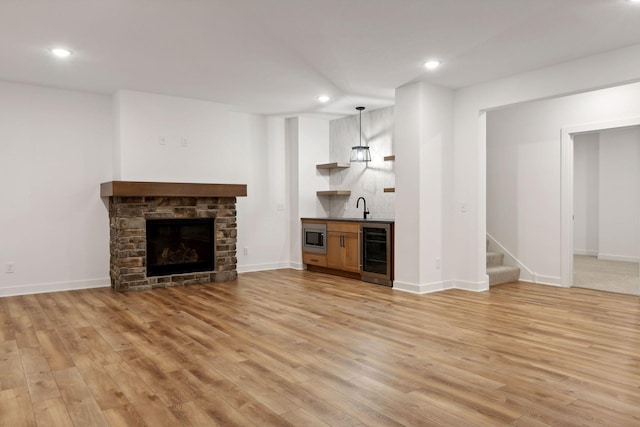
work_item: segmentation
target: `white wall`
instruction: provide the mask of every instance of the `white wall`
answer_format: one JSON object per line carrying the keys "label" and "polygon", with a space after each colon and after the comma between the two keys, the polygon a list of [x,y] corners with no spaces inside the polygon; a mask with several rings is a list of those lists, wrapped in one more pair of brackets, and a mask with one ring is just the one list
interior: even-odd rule
{"label": "white wall", "polygon": [[[640,117],[640,84],[637,83],[542,101],[526,103],[489,112],[487,118],[487,231],[519,260],[537,275],[541,282],[560,284],[561,270],[560,250],[561,246],[561,128],[572,125],[612,120],[623,117]],[[602,157],[603,143],[601,139],[600,149]],[[599,172],[602,177],[603,172],[601,163]],[[602,228],[602,209],[600,215]]]}
{"label": "white wall", "polygon": [[[455,92],[455,138],[452,162],[453,174],[453,184],[451,189],[455,203],[465,200],[468,208],[466,213],[454,211],[450,231],[454,243],[446,248],[446,257],[455,264],[454,277],[465,281],[483,283],[485,279],[486,201],[486,149],[484,127],[486,111],[496,108],[523,102],[542,99],[617,85],[640,80],[640,44],[629,47],[571,61],[545,68],[473,86]],[[626,98],[635,96],[631,92]]]}
{"label": "white wall", "polygon": [[[284,120],[240,113],[232,113],[231,125],[233,129],[232,140],[248,140],[251,146],[251,152],[243,162],[236,158],[232,161],[236,163],[236,167],[244,167],[248,176],[242,183],[247,182],[249,196],[237,198],[238,224],[238,271],[242,272],[281,268],[288,268],[290,264],[290,249],[287,228],[288,215],[286,209],[288,196],[285,183],[285,155]],[[244,255],[243,249],[248,248],[248,255]]]}
{"label": "white wall", "polygon": [[[0,214],[0,296],[102,286],[109,286],[109,232],[108,211],[100,197],[99,184],[112,179],[112,152],[113,130],[111,98],[103,95],[10,83],[0,82],[0,196],[2,203]],[[5,274],[5,264],[15,262],[15,274]]]}
{"label": "white wall", "polygon": [[574,254],[597,256],[599,251],[599,222],[600,198],[599,165],[600,161],[599,150],[599,133],[596,132],[574,136]]}
{"label": "white wall", "polygon": [[[234,113],[225,105],[199,100],[120,90],[114,97],[114,108],[119,126],[117,145],[120,149],[120,179],[134,181],[242,183],[239,179],[247,177],[248,168],[243,166],[245,158],[255,149],[251,136],[251,129],[238,129],[236,123],[232,122]],[[243,132],[239,139],[234,132]],[[233,160],[244,160],[241,164]]]}
{"label": "white wall", "polygon": [[638,126],[600,132],[599,181],[599,250],[598,257],[602,259],[637,262],[640,255],[640,128]]}
{"label": "white wall", "polygon": [[316,169],[316,164],[329,163],[329,120],[313,118],[299,116],[286,119],[286,154],[287,186],[290,196],[288,208],[289,216],[288,228],[290,236],[290,251],[291,267],[299,269],[303,268],[301,253],[301,225],[300,218],[307,217],[327,217],[330,208],[331,198],[327,196],[318,197],[316,192],[329,189],[329,176]]}
{"label": "white wall", "polygon": [[300,220],[299,183],[298,177],[299,173],[298,150],[299,137],[298,128],[298,117],[293,117],[285,119],[285,158],[287,175],[286,176],[286,187],[289,195],[287,207],[287,211],[289,215],[288,222],[288,229],[290,249],[291,268],[301,269],[303,268],[301,252],[302,247],[301,242]]}
{"label": "white wall", "polygon": [[[351,190],[351,196],[347,197],[334,198],[330,206],[330,217],[362,218],[363,208],[362,202],[357,209],[356,202],[359,197],[366,197],[367,207],[371,214],[368,218],[393,219],[395,215],[395,193],[390,192],[384,193],[384,187],[395,187],[394,161],[384,161],[384,157],[395,154],[393,144],[394,110],[393,106],[369,111],[365,110],[362,114],[362,145],[369,145],[372,161],[366,163],[352,162],[349,169],[329,170],[323,172],[330,177],[330,187],[335,188],[340,188]],[[352,147],[359,144],[360,125],[358,113],[343,118],[330,121],[330,162],[349,162]]]}
{"label": "white wall", "polygon": [[[238,232],[238,272],[289,267],[290,242],[288,226],[285,151],[285,136],[284,119],[272,118],[233,111],[230,106],[204,101],[121,90],[114,98],[114,108],[119,126],[117,146],[121,149],[114,159],[120,159],[120,179],[135,181],[155,181],[247,184],[248,197],[237,198]],[[243,255],[244,247],[249,255]]]}
{"label": "white wall", "polygon": [[442,261],[446,239],[452,237],[446,235],[446,217],[449,208],[446,204],[447,172],[447,163],[453,139],[453,94],[451,90],[423,83],[417,83],[396,89],[395,122],[396,179],[395,236],[395,274],[394,289],[422,293],[444,289],[457,286],[445,278],[452,273],[445,270]]}
{"label": "white wall", "polygon": [[329,162],[329,120],[305,117],[298,117],[298,159],[299,213],[300,217],[327,217],[330,207],[331,197],[318,197],[316,192],[330,189],[329,177],[320,170],[317,170],[316,165]]}

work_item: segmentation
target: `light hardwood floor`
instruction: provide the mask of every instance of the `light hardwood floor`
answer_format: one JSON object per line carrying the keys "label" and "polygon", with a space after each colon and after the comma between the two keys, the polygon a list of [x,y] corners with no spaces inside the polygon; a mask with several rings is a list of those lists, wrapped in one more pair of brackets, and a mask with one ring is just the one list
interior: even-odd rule
{"label": "light hardwood floor", "polygon": [[495,286],[487,293],[452,291],[418,296],[352,280],[315,273],[284,270],[241,274],[237,282],[193,286],[125,294],[100,289],[0,298],[0,421],[1,425],[86,426],[238,425],[247,426],[291,425],[402,426],[493,426],[506,425],[529,426],[640,426],[640,298],[580,289],[565,289],[520,283]]}

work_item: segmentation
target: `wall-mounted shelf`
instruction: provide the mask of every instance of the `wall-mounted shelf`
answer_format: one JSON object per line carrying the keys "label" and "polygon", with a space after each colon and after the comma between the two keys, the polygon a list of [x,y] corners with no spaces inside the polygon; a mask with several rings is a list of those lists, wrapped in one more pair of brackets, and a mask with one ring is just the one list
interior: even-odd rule
{"label": "wall-mounted shelf", "polygon": [[316,165],[317,170],[318,169],[343,169],[350,168],[350,163],[343,163],[336,162],[332,163],[320,164]]}
{"label": "wall-mounted shelf", "polygon": [[[317,169],[322,170],[337,170],[350,168],[351,164],[347,163],[333,162],[335,163],[317,164],[316,167]],[[317,196],[349,196],[352,192],[349,190],[328,190],[324,191],[317,191]]]}
{"label": "wall-mounted shelf", "polygon": [[348,196],[352,193],[351,192],[350,190],[330,190],[326,191],[317,191],[317,195],[320,196]]}
{"label": "wall-mounted shelf", "polygon": [[[383,191],[386,193],[395,193],[395,187],[385,187]],[[396,157],[395,155],[384,156],[384,161],[395,161]]]}

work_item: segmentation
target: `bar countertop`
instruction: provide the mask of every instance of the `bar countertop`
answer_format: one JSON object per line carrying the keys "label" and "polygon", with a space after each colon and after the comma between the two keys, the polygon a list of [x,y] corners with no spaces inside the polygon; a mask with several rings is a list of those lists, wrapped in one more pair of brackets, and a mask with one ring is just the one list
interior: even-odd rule
{"label": "bar countertop", "polygon": [[350,217],[352,218],[332,217],[304,217],[300,219],[303,221],[307,220],[326,221],[335,221],[352,222],[371,223],[375,223],[394,224],[395,220],[394,219],[372,218],[362,219],[364,218],[356,218]]}

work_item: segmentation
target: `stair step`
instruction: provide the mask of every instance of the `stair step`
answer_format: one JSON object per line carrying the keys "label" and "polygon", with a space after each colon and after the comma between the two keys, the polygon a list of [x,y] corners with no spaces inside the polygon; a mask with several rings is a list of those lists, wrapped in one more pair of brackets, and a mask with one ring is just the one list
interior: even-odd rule
{"label": "stair step", "polygon": [[488,267],[492,267],[499,266],[503,264],[504,257],[504,253],[492,252],[487,252],[486,255],[486,266]]}
{"label": "stair step", "polygon": [[489,284],[490,286],[499,284],[515,282],[519,281],[520,273],[520,268],[511,266],[501,265],[499,266],[488,267],[486,270],[487,274],[489,277]]}

